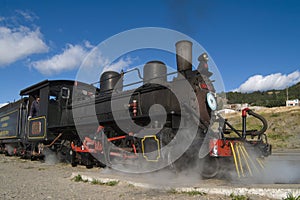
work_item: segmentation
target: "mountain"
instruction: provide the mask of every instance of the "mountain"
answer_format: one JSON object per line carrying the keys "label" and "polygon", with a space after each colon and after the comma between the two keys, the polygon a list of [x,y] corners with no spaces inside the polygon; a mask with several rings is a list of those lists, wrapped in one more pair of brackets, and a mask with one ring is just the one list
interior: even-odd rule
{"label": "mountain", "polygon": [[253,106],[262,106],[269,107],[284,106],[286,102],[287,96],[287,92],[288,94],[288,99],[300,99],[300,82],[298,82],[298,83],[286,89],[280,90],[271,90],[260,92],[262,91],[258,91],[250,93],[231,92],[227,92],[226,95],[228,102],[228,104],[247,103]]}

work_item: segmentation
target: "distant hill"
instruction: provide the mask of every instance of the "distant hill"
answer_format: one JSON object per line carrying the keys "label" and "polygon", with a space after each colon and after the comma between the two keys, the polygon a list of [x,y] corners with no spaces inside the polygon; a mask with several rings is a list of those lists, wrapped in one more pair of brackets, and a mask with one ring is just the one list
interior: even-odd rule
{"label": "distant hill", "polygon": [[[228,100],[228,104],[244,103],[248,103],[253,106],[260,106],[271,107],[284,106],[287,98],[287,89],[282,89],[284,90],[271,90],[262,92],[258,91],[250,93],[230,92],[226,93],[226,96]],[[300,99],[300,82],[298,82],[298,83],[288,88],[288,90],[289,99]]]}

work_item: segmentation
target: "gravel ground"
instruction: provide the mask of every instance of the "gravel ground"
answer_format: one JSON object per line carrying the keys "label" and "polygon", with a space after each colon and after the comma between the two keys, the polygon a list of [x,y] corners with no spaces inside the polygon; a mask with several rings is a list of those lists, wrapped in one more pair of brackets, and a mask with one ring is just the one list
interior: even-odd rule
{"label": "gravel ground", "polygon": [[[40,199],[105,199],[111,200],[120,199],[196,199],[204,200],[213,199],[218,199],[222,200],[233,199],[232,197],[224,195],[205,194],[197,192],[189,192],[183,193],[177,192],[171,189],[149,189],[135,186],[129,183],[121,182],[113,186],[109,186],[104,184],[94,184],[81,181],[77,182],[73,181],[70,175],[87,173],[92,174],[100,174],[100,172],[105,172],[105,169],[94,168],[92,169],[85,169],[85,167],[81,166],[74,168],[67,164],[62,163],[54,164],[50,164],[37,161],[23,160],[16,157],[5,157],[4,155],[0,155],[0,199]],[[251,195],[240,199],[255,199],[259,200],[268,199],[267,197],[255,196]],[[226,184],[225,182],[216,180],[210,180],[207,184]],[[112,178],[119,176],[115,174],[103,173]],[[137,175],[130,177],[133,182],[135,178],[139,179]],[[168,182],[162,176],[160,181]]]}

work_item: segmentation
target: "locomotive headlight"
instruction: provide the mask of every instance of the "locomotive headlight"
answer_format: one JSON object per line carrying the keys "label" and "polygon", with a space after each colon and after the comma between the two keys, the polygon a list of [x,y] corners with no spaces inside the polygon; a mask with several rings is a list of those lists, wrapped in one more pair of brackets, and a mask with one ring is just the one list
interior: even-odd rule
{"label": "locomotive headlight", "polygon": [[213,111],[217,109],[217,103],[215,98],[213,94],[211,93],[207,93],[207,100],[208,106],[209,106],[212,111],[213,109]]}
{"label": "locomotive headlight", "polygon": [[207,61],[208,61],[208,57],[207,54],[203,54],[203,58]]}

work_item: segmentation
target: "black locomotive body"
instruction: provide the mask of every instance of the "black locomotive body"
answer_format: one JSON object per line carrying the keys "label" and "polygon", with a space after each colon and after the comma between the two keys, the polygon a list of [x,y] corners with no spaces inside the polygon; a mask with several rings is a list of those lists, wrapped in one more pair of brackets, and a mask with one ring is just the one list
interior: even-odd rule
{"label": "black locomotive body", "polygon": [[[127,85],[123,85],[123,79],[127,72],[121,72],[107,71],[102,74],[100,80],[100,89],[88,84],[75,81],[51,81],[47,80],[22,90],[20,94],[25,97],[0,109],[0,116],[1,128],[0,141],[1,149],[8,154],[15,154],[33,158],[41,156],[44,148],[48,148],[62,155],[75,166],[80,163],[90,167],[94,165],[111,166],[128,163],[141,167],[141,162],[147,163],[151,170],[167,165],[178,168],[203,160],[211,166],[202,168],[202,174],[206,177],[212,177],[216,175],[219,169],[219,160],[223,158],[229,160],[233,159],[239,175],[240,162],[237,161],[236,154],[244,153],[244,146],[250,147],[255,150],[257,156],[268,156],[271,150],[264,134],[267,125],[265,119],[249,110],[243,110],[243,130],[236,130],[225,120],[216,113],[217,105],[215,90],[210,78],[212,74],[208,69],[206,52],[199,56],[200,63],[197,70],[192,69],[192,43],[188,41],[180,41],[176,45],[177,71],[167,75],[167,69],[164,63],[160,61],[151,61],[145,64],[142,78],[138,70],[141,80],[137,82],[143,86],[126,90]],[[246,130],[246,119],[247,113],[256,117],[264,123],[261,131],[252,131]],[[29,110],[35,95],[40,95],[40,111],[38,116],[28,119]],[[181,147],[185,151],[174,156],[175,149],[182,144],[188,139],[188,145]],[[213,131],[211,125],[214,121],[220,124],[217,131]],[[235,133],[238,137],[225,137],[230,133]],[[201,156],[201,148],[205,149],[206,154]],[[167,77],[170,75],[174,76],[172,80]],[[256,139],[247,140],[249,136]],[[132,87],[136,84],[128,84]],[[186,134],[180,135],[182,131]]]}

